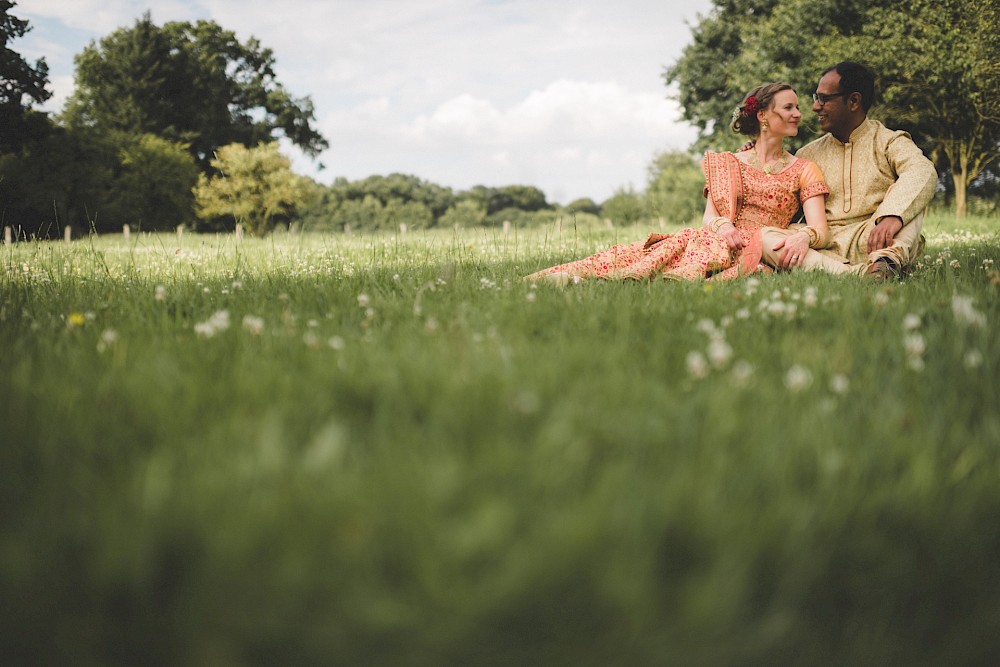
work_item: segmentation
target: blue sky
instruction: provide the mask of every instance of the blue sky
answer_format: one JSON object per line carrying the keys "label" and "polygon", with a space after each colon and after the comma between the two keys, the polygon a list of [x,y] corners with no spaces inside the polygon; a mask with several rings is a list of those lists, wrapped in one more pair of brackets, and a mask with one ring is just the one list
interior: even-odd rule
{"label": "blue sky", "polygon": [[401,171],[458,190],[477,185],[530,184],[541,188],[550,200],[563,203],[585,196],[601,201],[622,187],[645,188],[647,165],[659,150],[688,148],[696,130],[679,120],[679,111],[662,79],[663,68],[674,62],[690,39],[690,25],[711,8],[710,0],[402,0],[162,0],[20,0],[11,13],[29,21],[34,30],[10,45],[30,60],[46,57],[54,98],[42,108],[57,112],[72,89],[73,59],[88,43],[131,23],[148,10],[155,21],[211,19],[244,39],[254,36],[275,52],[279,79],[296,97],[309,96],[314,102],[318,127],[332,146],[319,159],[325,170],[286,145],[297,171],[327,182]]}

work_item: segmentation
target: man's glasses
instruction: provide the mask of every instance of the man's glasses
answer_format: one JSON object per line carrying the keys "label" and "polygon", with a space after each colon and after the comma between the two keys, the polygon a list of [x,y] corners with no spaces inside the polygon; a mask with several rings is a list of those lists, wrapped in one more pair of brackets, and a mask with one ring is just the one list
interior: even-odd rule
{"label": "man's glasses", "polygon": [[838,93],[829,94],[813,93],[812,96],[813,101],[823,105],[830,101],[839,97],[843,97],[851,94],[847,92],[840,92]]}

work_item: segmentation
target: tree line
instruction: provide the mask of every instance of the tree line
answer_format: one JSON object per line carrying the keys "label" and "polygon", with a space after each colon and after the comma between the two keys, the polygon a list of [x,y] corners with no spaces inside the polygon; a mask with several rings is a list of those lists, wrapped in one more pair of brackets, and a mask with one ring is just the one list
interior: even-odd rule
{"label": "tree line", "polygon": [[[6,45],[31,28],[9,12],[16,2],[0,0],[0,11],[4,56],[0,61],[6,96],[1,103],[5,121],[0,138],[0,208],[3,223],[27,237],[58,236],[64,226],[95,232],[121,231],[123,223],[143,230],[171,230],[182,224],[198,230],[232,230],[236,224],[259,236],[281,227],[325,230],[454,227],[546,224],[566,215],[580,221],[601,221],[605,215],[622,222],[651,214],[640,194],[622,190],[601,205],[584,198],[562,206],[548,202],[542,190],[529,185],[479,186],[460,192],[404,174],[379,175],[355,181],[339,178],[328,187],[293,173],[288,159],[279,151],[277,139],[283,137],[315,157],[329,144],[316,129],[312,100],[292,96],[274,76],[274,54],[254,38],[240,43],[235,34],[210,21],[153,24],[149,14],[87,46],[75,59],[75,89],[61,113],[51,116],[30,107],[49,98],[45,59],[31,65]],[[696,160],[686,155],[680,161],[691,176],[700,172]]]}
{"label": "tree line", "polygon": [[[959,217],[966,213],[969,191],[991,199],[995,211],[1000,165],[1000,3],[969,0],[841,0],[823,3],[799,0],[714,0],[712,9],[692,30],[693,38],[678,61],[663,72],[666,84],[677,84],[684,118],[700,128],[698,147],[731,148],[740,141],[725,132],[725,120],[747,90],[764,81],[782,80],[798,89],[801,101],[807,101],[822,71],[841,60],[864,62],[878,74],[880,94],[870,115],[895,128],[907,130],[937,165],[945,189]],[[815,129],[800,133],[800,143],[815,138]]]}
{"label": "tree line", "polygon": [[[75,90],[60,113],[51,115],[31,109],[50,97],[45,59],[30,64],[8,46],[31,28],[11,13],[15,1],[0,0],[0,216],[3,224],[33,236],[57,235],[64,225],[98,232],[119,231],[125,222],[146,230],[172,229],[181,223],[201,230],[231,229],[238,223],[257,235],[285,226],[324,230],[450,227],[545,224],[569,215],[576,221],[625,223],[658,218],[685,224],[700,215],[702,175],[695,153],[668,150],[653,157],[643,189],[623,188],[601,204],[586,198],[562,206],[547,201],[543,192],[531,186],[476,187],[460,192],[404,174],[377,175],[354,181],[339,178],[327,186],[293,173],[276,140],[283,138],[314,157],[329,145],[316,128],[311,98],[295,98],[274,76],[275,55],[254,37],[244,42],[212,21],[153,23],[149,14],[87,46],[75,59]],[[692,41],[678,61],[663,71],[666,86],[675,86],[685,118],[700,129],[693,151],[734,149],[740,140],[726,130],[728,115],[752,85],[777,78],[795,85],[805,103],[822,69],[844,58],[867,62],[880,76],[882,94],[872,115],[911,132],[939,166],[943,189],[962,216],[970,201],[995,208],[1000,192],[1000,6],[958,0],[851,0],[819,6],[800,0],[715,0],[711,11],[692,28]],[[797,144],[816,137],[809,113]]]}

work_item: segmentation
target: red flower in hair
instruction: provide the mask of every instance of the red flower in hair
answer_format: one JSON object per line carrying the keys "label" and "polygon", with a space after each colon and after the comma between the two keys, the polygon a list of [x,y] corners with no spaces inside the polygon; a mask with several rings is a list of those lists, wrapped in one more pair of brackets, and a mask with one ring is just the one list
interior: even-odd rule
{"label": "red flower in hair", "polygon": [[750,116],[756,113],[760,108],[758,99],[754,96],[749,96],[745,102],[744,107],[743,114],[746,116]]}

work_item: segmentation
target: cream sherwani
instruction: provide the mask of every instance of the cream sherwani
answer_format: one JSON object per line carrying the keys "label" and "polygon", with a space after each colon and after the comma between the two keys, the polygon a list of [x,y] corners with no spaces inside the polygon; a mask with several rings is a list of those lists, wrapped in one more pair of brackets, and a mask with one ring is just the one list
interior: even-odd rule
{"label": "cream sherwani", "polygon": [[[826,213],[831,235],[831,244],[823,252],[810,251],[805,259],[804,269],[817,268],[839,273],[864,273],[872,261],[885,256],[901,267],[909,265],[922,252],[923,240],[920,234],[923,213],[933,196],[937,180],[936,170],[906,132],[891,130],[878,121],[868,119],[851,133],[848,143],[843,143],[829,133],[799,149],[797,156],[814,161],[821,168],[830,189],[826,202]],[[905,223],[890,247],[869,254],[867,250],[868,237],[875,224],[884,216],[899,216]],[[781,235],[764,238],[765,260],[773,264],[777,262],[777,254],[770,250]],[[785,233],[796,233],[802,227],[792,226]]]}

